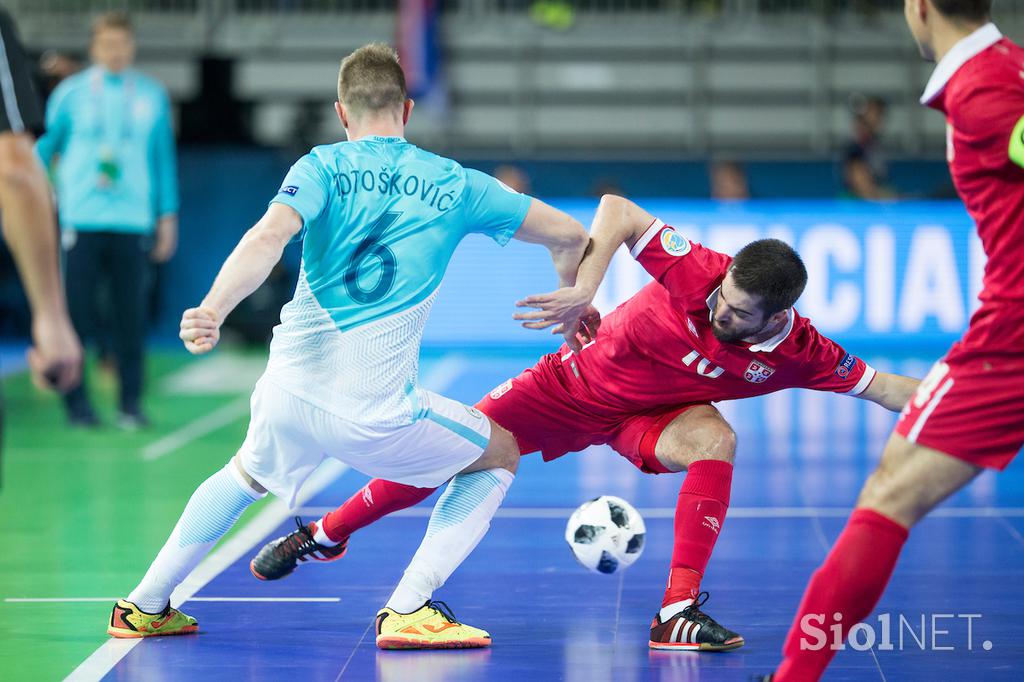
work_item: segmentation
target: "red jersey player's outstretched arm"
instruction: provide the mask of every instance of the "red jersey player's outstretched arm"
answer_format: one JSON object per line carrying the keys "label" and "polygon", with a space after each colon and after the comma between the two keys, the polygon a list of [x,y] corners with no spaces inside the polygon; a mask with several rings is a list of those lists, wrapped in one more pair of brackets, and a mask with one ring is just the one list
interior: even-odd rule
{"label": "red jersey player's outstretched arm", "polygon": [[896,374],[877,372],[866,389],[860,393],[856,397],[874,402],[894,412],[899,412],[913,395],[921,382],[917,379]]}
{"label": "red jersey player's outstretched arm", "polygon": [[823,335],[802,317],[799,322],[801,326],[796,342],[800,350],[799,364],[804,378],[795,385],[815,390],[829,391],[872,401],[894,412],[900,411],[916,391],[920,381],[911,377],[876,371],[860,358],[847,352],[833,340]]}
{"label": "red jersey player's outstretched arm", "polygon": [[[566,287],[552,293],[530,296],[518,302],[517,306],[539,308],[539,311],[515,314],[514,319],[525,321],[524,326],[535,329],[541,329],[555,324],[565,317],[564,310],[579,310],[590,305],[605,274],[615,252],[624,242],[631,248],[656,220],[653,216],[628,199],[614,195],[603,195],[591,226],[590,242],[585,255],[579,266],[574,287]],[[588,328],[581,329],[585,341],[590,340],[587,335],[592,335],[599,318],[592,309],[592,314],[583,318]],[[575,350],[579,350],[579,342],[566,336],[570,346]],[[565,331],[560,327],[555,327],[556,334]]]}
{"label": "red jersey player's outstretched arm", "polygon": [[591,226],[591,244],[587,254],[580,266],[577,276],[577,287],[593,298],[606,272],[614,253],[624,243],[631,249],[655,221],[655,217],[628,199],[614,195],[603,195]]}

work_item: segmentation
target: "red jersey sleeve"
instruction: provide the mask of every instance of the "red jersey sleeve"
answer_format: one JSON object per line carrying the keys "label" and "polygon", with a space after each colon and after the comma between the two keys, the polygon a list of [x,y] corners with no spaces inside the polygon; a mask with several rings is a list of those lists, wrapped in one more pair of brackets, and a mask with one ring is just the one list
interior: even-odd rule
{"label": "red jersey sleeve", "polygon": [[803,359],[804,374],[800,387],[846,394],[854,396],[860,395],[868,386],[875,377],[876,371],[861,359],[847,352],[835,342],[819,332],[811,325],[807,323],[799,343]]}
{"label": "red jersey sleeve", "polygon": [[631,249],[631,255],[660,283],[667,289],[672,296],[685,297],[695,292],[706,292],[711,283],[717,284],[725,273],[732,259],[727,255],[714,251],[688,239],[674,228],[656,219]]}
{"label": "red jersey sleeve", "polygon": [[1024,165],[1020,157],[1022,122],[1024,118],[1024,81],[1017,68],[1010,72],[1005,71],[1005,65],[1000,64],[1001,69],[989,71],[965,70],[963,77],[957,77],[952,85],[949,100],[946,104],[950,121],[955,129],[965,137],[983,156],[982,160],[987,167],[999,168],[1011,160],[1018,165]]}

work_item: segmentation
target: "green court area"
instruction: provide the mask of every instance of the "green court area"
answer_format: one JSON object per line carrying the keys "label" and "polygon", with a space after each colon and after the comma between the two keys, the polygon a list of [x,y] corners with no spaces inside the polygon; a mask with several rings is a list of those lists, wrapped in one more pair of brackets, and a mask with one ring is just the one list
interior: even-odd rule
{"label": "green court area", "polygon": [[[183,352],[169,350],[149,356],[145,408],[154,425],[145,431],[126,433],[114,427],[115,380],[109,371],[90,366],[94,400],[106,426],[91,430],[68,428],[57,396],[36,390],[24,373],[5,378],[3,389],[6,406],[2,487],[0,491],[0,680],[61,680],[108,639],[105,631],[110,602],[22,602],[18,599],[80,599],[123,596],[135,585],[170,532],[184,504],[196,485],[223,465],[241,443],[247,424],[249,391],[265,360],[261,355],[218,354],[195,360]],[[264,506],[264,501],[250,507],[237,529]]]}

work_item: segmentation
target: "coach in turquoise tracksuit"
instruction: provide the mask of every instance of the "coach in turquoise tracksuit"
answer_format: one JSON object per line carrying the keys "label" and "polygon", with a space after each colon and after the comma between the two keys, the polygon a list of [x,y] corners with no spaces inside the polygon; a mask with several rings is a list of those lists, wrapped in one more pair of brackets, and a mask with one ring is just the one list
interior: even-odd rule
{"label": "coach in turquoise tracksuit", "polygon": [[[66,260],[66,283],[72,321],[83,340],[95,335],[101,320],[116,357],[121,387],[119,425],[133,429],[147,424],[140,405],[149,263],[167,261],[176,249],[178,197],[174,142],[168,97],[162,85],[130,67],[134,57],[133,28],[124,14],[113,13],[101,16],[93,25],[91,48],[93,66],[61,83],[48,100],[46,116],[47,133],[38,141],[37,149],[45,165],[53,167]],[[90,403],[84,382],[65,397],[70,421],[79,425],[96,425],[98,421]],[[109,281],[111,310],[97,314],[97,286]]]}

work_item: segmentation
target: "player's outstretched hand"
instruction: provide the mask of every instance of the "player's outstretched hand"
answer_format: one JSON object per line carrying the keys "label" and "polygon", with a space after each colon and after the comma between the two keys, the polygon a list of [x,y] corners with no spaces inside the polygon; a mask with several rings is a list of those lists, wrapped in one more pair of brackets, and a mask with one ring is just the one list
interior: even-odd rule
{"label": "player's outstretched hand", "polygon": [[186,349],[192,354],[199,355],[211,351],[218,342],[220,337],[218,316],[215,311],[208,307],[188,308],[183,314],[180,326],[179,338],[183,341]]}
{"label": "player's outstretched hand", "polygon": [[569,347],[573,352],[579,352],[586,345],[596,340],[598,329],[601,323],[601,316],[598,310],[590,305],[575,325],[569,326],[560,324],[551,330],[553,334],[561,334]]}
{"label": "player's outstretched hand", "polygon": [[[553,327],[552,334],[563,334],[571,349],[578,351],[582,346],[576,335],[584,336],[587,342],[592,341],[600,316],[591,303],[593,294],[576,287],[564,287],[550,293],[530,296],[516,303],[519,308],[536,308],[535,312],[517,312],[512,318],[523,322],[523,327],[530,329],[544,329]],[[586,318],[594,328],[589,330],[582,322]]]}
{"label": "player's outstretched hand", "polygon": [[79,340],[66,314],[57,314],[49,315],[39,314],[34,317],[32,332],[33,346],[26,352],[33,382],[38,387],[44,389],[54,389],[62,393],[68,392],[80,383],[83,353]]}

